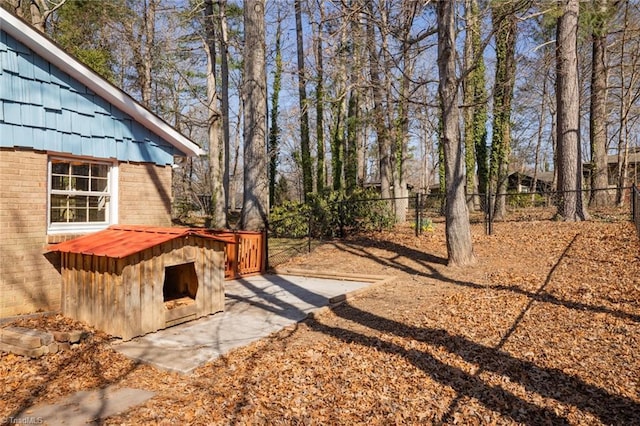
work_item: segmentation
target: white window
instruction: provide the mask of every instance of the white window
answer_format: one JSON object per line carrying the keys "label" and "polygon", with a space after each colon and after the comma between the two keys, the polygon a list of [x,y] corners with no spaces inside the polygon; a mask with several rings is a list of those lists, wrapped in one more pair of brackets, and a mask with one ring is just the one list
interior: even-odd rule
{"label": "white window", "polygon": [[74,233],[87,232],[103,229],[115,221],[115,197],[116,191],[115,186],[117,169],[113,163],[105,162],[97,162],[79,159],[50,158],[49,165],[49,192],[48,217],[49,233],[55,233],[70,232]]}

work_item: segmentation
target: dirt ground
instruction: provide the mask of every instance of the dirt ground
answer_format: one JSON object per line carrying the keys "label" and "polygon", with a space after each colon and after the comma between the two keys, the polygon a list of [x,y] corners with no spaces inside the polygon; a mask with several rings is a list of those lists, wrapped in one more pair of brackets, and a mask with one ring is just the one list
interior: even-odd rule
{"label": "dirt ground", "polygon": [[[469,268],[447,268],[444,225],[436,222],[434,231],[415,238],[411,227],[326,243],[312,253],[292,260],[286,266],[333,271],[391,275],[395,280],[331,310],[206,365],[187,376],[164,372],[128,360],[111,350],[108,337],[98,332],[73,349],[33,360],[6,354],[0,355],[0,419],[15,415],[35,403],[52,402],[75,391],[114,384],[156,391],[156,396],[145,404],[106,420],[105,424],[386,424],[526,424],[623,425],[640,424],[640,242],[631,222],[602,214],[585,223],[567,223],[542,220],[495,223],[493,236],[485,236],[482,224],[472,225],[476,266]],[[22,321],[18,324],[63,329],[82,326],[55,316]]]}

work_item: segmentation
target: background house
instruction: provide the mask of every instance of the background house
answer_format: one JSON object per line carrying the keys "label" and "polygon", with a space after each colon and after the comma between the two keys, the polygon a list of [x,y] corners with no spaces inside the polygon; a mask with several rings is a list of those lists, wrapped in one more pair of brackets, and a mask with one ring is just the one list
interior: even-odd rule
{"label": "background house", "polygon": [[534,176],[532,172],[519,172],[515,171],[508,175],[508,187],[507,192],[523,193],[532,192],[543,193],[551,191],[553,188],[553,182],[554,172],[538,172],[535,177],[536,187],[532,189],[534,180]]}
{"label": "background house", "polygon": [[[640,148],[633,149],[630,149],[627,157],[628,173],[628,184],[634,183],[638,184],[640,181]],[[618,155],[607,155],[607,172],[609,188],[616,188],[618,185],[618,161],[619,163]],[[583,173],[585,185],[590,185],[591,179],[592,167],[591,163],[585,163],[583,166]]]}
{"label": "background house", "polygon": [[42,310],[59,309],[61,286],[59,254],[44,252],[48,245],[121,223],[166,226],[171,225],[171,170],[175,156],[191,156],[203,154],[199,147],[124,93],[59,48],[51,40],[0,7],[0,201],[0,317]]}

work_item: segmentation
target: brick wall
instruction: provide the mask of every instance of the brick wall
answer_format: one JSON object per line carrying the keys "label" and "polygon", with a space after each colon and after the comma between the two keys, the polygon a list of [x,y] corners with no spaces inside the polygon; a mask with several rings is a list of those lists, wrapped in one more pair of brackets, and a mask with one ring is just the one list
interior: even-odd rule
{"label": "brick wall", "polygon": [[59,257],[54,255],[45,256],[42,251],[46,245],[47,223],[47,157],[46,153],[25,150],[1,149],[0,157],[0,235],[0,317],[43,310],[47,311],[57,309],[60,303],[60,288]]}
{"label": "brick wall", "polygon": [[[59,254],[44,253],[48,243],[65,240],[71,237],[62,235],[47,237],[47,154],[42,152],[2,148],[0,152],[0,250],[0,318],[42,310],[47,311],[60,309],[60,287]],[[171,226],[171,166],[121,163],[119,167],[119,223]]]}
{"label": "brick wall", "polygon": [[171,203],[172,199],[171,184],[172,170],[170,166],[163,167],[152,164],[121,163],[119,167],[119,223],[126,224],[165,226],[171,226]]}

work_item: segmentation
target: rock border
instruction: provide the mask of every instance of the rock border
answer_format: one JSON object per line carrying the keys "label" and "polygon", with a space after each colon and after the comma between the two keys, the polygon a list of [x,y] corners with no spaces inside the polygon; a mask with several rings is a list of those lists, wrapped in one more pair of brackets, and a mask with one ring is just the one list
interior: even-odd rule
{"label": "rock border", "polygon": [[15,326],[9,326],[4,328],[0,328],[0,351],[11,353],[32,358],[38,358],[46,354],[54,354],[61,350],[69,349],[73,345],[77,344],[86,337],[86,333],[81,330],[76,330],[65,332],[55,331],[49,332],[25,327]]}

